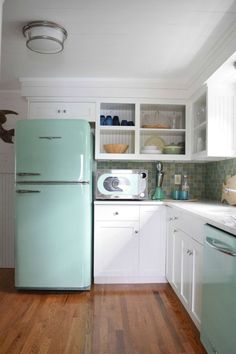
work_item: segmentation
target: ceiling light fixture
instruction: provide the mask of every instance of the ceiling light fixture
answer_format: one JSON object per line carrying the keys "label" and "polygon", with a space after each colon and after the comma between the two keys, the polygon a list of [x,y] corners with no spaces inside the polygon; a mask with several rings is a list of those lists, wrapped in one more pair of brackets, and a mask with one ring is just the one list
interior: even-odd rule
{"label": "ceiling light fixture", "polygon": [[26,46],[31,50],[41,54],[54,54],[58,53],[62,51],[64,47],[64,42],[68,35],[66,30],[61,26],[53,22],[47,21],[33,21],[23,26],[23,33],[26,38]]}

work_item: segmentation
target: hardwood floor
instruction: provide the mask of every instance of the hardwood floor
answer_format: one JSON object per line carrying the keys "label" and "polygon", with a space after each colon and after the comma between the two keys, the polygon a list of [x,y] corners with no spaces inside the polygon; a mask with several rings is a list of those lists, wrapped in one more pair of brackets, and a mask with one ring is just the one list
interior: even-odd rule
{"label": "hardwood floor", "polygon": [[183,307],[168,284],[150,285],[95,285],[90,292],[41,292],[15,291],[13,283],[13,269],[0,269],[0,354],[36,353],[45,354],[151,354],[190,354],[195,353],[200,354],[205,352],[199,340],[199,334]]}

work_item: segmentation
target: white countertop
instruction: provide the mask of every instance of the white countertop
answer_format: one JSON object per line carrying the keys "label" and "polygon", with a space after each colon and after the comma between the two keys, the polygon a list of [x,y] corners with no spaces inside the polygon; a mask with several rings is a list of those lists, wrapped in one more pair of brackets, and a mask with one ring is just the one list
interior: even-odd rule
{"label": "white countertop", "polygon": [[124,205],[122,204],[131,205],[161,205],[174,207],[196,215],[196,216],[200,217],[205,220],[205,222],[232,234],[236,236],[236,207],[226,205],[221,203],[206,201],[175,201],[170,200],[158,201],[154,200],[138,201],[129,201],[131,200],[123,201],[116,200],[106,201],[101,200],[93,202],[96,205]]}

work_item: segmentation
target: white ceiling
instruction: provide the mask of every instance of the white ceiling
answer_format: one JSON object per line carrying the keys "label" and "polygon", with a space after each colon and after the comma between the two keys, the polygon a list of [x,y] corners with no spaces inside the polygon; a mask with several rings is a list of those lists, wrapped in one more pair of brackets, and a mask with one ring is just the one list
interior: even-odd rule
{"label": "white ceiling", "polygon": [[[2,79],[1,88],[17,88],[17,77],[54,77],[117,78],[152,79],[174,85],[183,85],[188,83],[204,63],[204,59],[210,51],[235,22],[236,18],[236,1],[228,0],[82,0],[5,0],[3,12],[2,67],[1,71]],[[22,30],[23,25],[32,20],[49,20],[58,23],[66,28],[68,35],[63,53],[54,55],[42,55],[31,52],[26,48]]]}

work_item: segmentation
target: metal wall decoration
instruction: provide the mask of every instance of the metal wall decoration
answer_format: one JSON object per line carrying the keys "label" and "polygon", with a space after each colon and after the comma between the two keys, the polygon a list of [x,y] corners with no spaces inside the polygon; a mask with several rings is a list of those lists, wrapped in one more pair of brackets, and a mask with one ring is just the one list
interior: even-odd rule
{"label": "metal wall decoration", "polygon": [[10,110],[0,110],[0,137],[4,142],[9,143],[13,143],[14,129],[12,129],[6,130],[3,126],[3,125],[7,120],[7,119],[6,115],[11,114],[18,115],[18,113]]}

